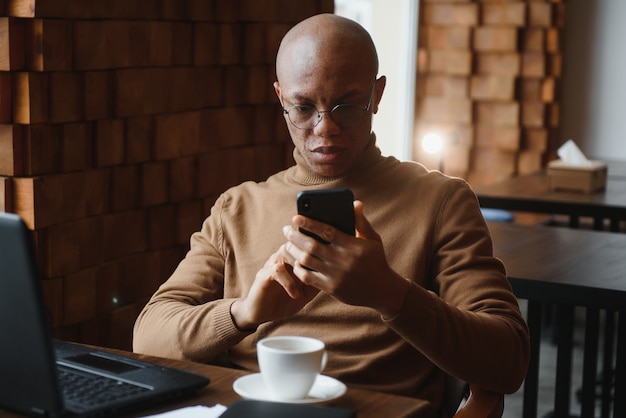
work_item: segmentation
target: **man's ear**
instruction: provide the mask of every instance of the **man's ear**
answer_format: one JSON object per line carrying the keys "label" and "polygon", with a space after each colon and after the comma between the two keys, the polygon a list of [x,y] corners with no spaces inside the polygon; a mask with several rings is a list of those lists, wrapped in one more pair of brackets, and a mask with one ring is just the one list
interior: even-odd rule
{"label": "man's ear", "polygon": [[278,81],[275,81],[273,84],[274,89],[275,93],[277,96],[280,102],[282,102],[281,92],[280,90],[280,86]]}
{"label": "man's ear", "polygon": [[375,91],[375,96],[373,100],[372,109],[372,111],[375,115],[378,111],[379,103],[380,103],[386,84],[386,76],[383,75],[376,80]]}

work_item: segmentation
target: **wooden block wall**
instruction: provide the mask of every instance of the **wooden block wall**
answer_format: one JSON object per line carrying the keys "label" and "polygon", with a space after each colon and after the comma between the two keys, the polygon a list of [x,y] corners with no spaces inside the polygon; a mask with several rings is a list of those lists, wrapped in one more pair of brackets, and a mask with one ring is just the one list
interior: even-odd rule
{"label": "wooden block wall", "polygon": [[130,348],[132,327],[138,313],[152,293],[169,276],[186,251],[190,234],[199,229],[217,195],[229,187],[245,180],[261,180],[291,164],[291,143],[273,91],[274,59],[282,35],[295,23],[313,14],[333,11],[333,0],[104,0],[0,0],[0,210],[20,213],[34,234],[47,306],[55,337],[126,349]]}
{"label": "wooden block wall", "polygon": [[447,139],[441,166],[446,173],[466,178],[474,184],[487,184],[508,177],[541,169],[552,156],[558,143],[557,132],[559,124],[559,90],[562,52],[561,37],[565,19],[565,2],[561,0],[421,0],[420,9],[414,150],[414,159],[423,162],[431,168],[439,168],[438,158],[427,155],[421,148],[421,140],[424,134],[433,130],[443,133]]}

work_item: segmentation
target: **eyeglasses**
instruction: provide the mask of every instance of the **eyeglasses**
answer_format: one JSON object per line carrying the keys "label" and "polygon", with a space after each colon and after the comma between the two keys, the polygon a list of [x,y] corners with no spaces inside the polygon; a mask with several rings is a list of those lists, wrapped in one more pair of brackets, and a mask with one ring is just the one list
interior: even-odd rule
{"label": "eyeglasses", "polygon": [[310,130],[314,128],[318,125],[322,118],[322,113],[328,113],[334,122],[341,127],[345,128],[353,126],[361,121],[364,113],[370,110],[375,85],[377,80],[375,80],[371,90],[368,103],[365,107],[352,104],[337,104],[330,110],[317,110],[314,106],[304,105],[296,105],[288,109],[283,107],[283,113],[287,115],[289,120],[297,129],[306,130]]}

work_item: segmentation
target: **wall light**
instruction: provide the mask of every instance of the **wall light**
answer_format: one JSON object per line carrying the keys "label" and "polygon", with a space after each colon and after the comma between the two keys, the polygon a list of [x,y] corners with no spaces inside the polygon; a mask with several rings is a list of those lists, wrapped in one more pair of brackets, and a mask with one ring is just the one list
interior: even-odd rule
{"label": "wall light", "polygon": [[441,133],[437,132],[427,132],[422,138],[421,145],[423,150],[427,153],[433,155],[440,155],[443,150],[445,142],[445,138]]}

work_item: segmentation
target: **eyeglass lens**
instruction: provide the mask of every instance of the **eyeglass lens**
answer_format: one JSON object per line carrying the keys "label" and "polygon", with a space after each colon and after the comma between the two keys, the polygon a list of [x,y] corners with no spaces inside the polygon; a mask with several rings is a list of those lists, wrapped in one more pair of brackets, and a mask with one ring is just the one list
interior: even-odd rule
{"label": "eyeglass lens", "polygon": [[290,121],[296,128],[306,130],[313,129],[321,121],[323,113],[328,113],[335,123],[342,127],[349,127],[354,125],[361,121],[362,116],[369,111],[372,100],[377,79],[375,79],[371,89],[368,103],[366,107],[363,107],[352,104],[338,104],[329,111],[318,111],[315,107],[306,105],[296,106],[286,109],[283,106],[283,111],[287,114]]}
{"label": "eyeglass lens", "polygon": [[300,129],[313,129],[320,121],[322,117],[322,113],[329,113],[335,123],[342,127],[349,127],[359,122],[365,111],[365,108],[350,104],[342,104],[334,107],[330,112],[326,111],[319,111],[315,108],[311,106],[296,106],[286,111],[291,122],[295,126]]}

